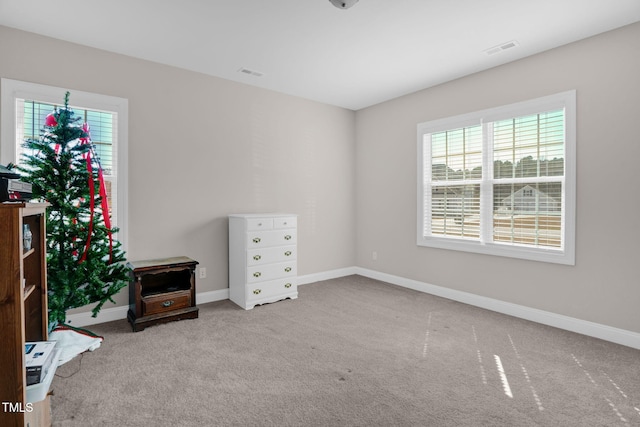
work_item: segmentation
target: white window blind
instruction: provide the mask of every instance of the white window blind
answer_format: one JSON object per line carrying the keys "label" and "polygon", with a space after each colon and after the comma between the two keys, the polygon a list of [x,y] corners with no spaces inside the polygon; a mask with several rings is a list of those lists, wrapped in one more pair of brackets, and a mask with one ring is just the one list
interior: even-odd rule
{"label": "white window blind", "polygon": [[430,144],[431,170],[431,210],[431,214],[426,228],[434,235],[462,237],[472,239],[479,239],[480,235],[479,221],[480,209],[480,184],[482,176],[482,126],[473,126],[465,128],[445,131],[432,134]]}
{"label": "white window blind", "polygon": [[564,109],[495,122],[493,126],[493,166],[494,170],[493,199],[493,240],[497,242],[528,245],[543,248],[563,248],[564,244],[562,232],[562,199],[564,180],[564,136]]}
{"label": "white window blind", "polygon": [[483,253],[570,264],[574,263],[575,173],[575,91],[560,94],[521,103],[420,124],[418,129],[419,180],[418,187],[418,245]]}

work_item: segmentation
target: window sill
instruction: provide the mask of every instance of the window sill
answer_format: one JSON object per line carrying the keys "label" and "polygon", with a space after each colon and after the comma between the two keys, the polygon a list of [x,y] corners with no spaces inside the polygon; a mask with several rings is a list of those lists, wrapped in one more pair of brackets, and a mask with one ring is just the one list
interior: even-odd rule
{"label": "window sill", "polygon": [[479,241],[471,241],[454,238],[430,237],[419,237],[417,241],[418,246],[458,251],[513,258],[542,262],[570,265],[575,265],[575,256],[574,251],[569,248],[561,249],[545,249],[528,247],[517,245],[494,243],[483,243]]}

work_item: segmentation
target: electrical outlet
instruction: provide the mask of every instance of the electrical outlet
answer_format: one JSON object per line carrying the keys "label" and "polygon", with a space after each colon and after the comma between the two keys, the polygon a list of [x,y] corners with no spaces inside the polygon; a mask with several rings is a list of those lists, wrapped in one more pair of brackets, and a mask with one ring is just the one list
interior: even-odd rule
{"label": "electrical outlet", "polygon": [[372,254],[372,260],[375,260],[373,261],[377,260],[378,256],[377,251],[373,251]]}
{"label": "electrical outlet", "polygon": [[207,268],[201,267],[199,269],[199,278],[202,279],[206,278],[206,269]]}

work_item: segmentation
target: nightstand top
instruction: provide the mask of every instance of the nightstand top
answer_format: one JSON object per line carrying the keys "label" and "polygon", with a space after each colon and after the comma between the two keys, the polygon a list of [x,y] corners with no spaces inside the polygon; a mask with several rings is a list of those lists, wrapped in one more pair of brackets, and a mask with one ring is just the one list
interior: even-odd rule
{"label": "nightstand top", "polygon": [[167,267],[190,264],[196,265],[198,262],[192,259],[185,256],[178,257],[174,257],[157,259],[150,260],[132,261],[128,263],[134,270],[142,270],[147,269],[153,267]]}

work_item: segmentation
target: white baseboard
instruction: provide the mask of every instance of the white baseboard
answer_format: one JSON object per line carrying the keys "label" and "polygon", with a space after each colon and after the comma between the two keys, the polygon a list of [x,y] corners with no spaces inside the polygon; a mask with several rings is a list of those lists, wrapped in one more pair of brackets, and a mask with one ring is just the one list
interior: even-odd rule
{"label": "white baseboard", "polygon": [[348,267],[345,268],[327,271],[323,272],[300,276],[298,276],[298,284],[303,285],[313,283],[320,281],[328,280],[347,276],[357,274],[357,267]]}
{"label": "white baseboard", "polygon": [[92,317],[91,311],[67,315],[66,324],[77,327],[81,327],[118,320],[126,319],[129,306],[123,306],[102,308],[96,317]]}
{"label": "white baseboard", "polygon": [[[447,288],[372,270],[358,267],[348,267],[308,275],[298,276],[298,285],[303,285],[356,274],[396,285],[486,309],[524,319],[616,343],[640,350],[640,334],[634,332],[554,313]],[[117,320],[126,319],[128,306],[103,308],[96,318],[91,317],[91,312],[86,312],[69,315],[66,320],[69,325],[80,327]],[[196,299],[199,304],[229,299],[229,289],[224,289],[198,293]]]}
{"label": "white baseboard", "polygon": [[227,287],[226,289],[197,293],[196,300],[197,304],[203,304],[218,301],[229,299],[229,290]]}
{"label": "white baseboard", "polygon": [[640,334],[630,331],[541,310],[498,300],[469,293],[400,277],[367,269],[356,267],[356,274],[441,297],[520,318],[570,331],[634,348],[640,350]]}

